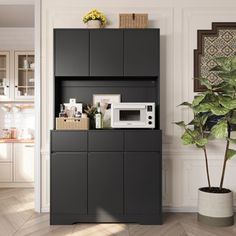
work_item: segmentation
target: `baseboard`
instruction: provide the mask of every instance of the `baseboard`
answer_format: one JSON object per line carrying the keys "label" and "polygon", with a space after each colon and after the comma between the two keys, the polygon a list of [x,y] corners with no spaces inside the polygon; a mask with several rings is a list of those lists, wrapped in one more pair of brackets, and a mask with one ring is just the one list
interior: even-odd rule
{"label": "baseboard", "polygon": [[49,213],[50,212],[50,208],[48,207],[42,207],[41,210],[42,213]]}
{"label": "baseboard", "polygon": [[[175,207],[165,206],[161,209],[163,209],[163,212],[167,212],[180,213],[193,213],[197,212],[197,207]],[[234,206],[234,212],[236,212],[236,206]]]}
{"label": "baseboard", "polygon": [[174,212],[178,213],[179,212],[184,213],[184,212],[188,213],[192,213],[197,212],[197,207],[175,207],[167,206],[163,206],[163,212]]}
{"label": "baseboard", "polygon": [[[197,207],[175,207],[165,206],[161,209],[163,209],[163,212],[167,212],[180,213],[196,213],[197,211]],[[41,207],[41,212],[46,213],[50,212],[49,207],[43,207],[42,209]],[[236,212],[236,205],[234,208],[234,212]]]}
{"label": "baseboard", "polygon": [[24,182],[26,183],[19,183],[13,182],[15,183],[0,183],[0,188],[32,188],[34,187],[34,183],[30,182],[28,183]]}

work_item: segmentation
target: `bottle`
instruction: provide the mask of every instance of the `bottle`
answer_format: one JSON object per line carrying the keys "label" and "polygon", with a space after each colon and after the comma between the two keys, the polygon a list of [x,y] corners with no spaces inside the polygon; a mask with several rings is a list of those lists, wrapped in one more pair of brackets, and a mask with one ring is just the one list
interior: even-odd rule
{"label": "bottle", "polygon": [[100,105],[100,103],[97,104],[97,109],[95,115],[95,128],[97,129],[101,129],[102,127],[102,115]]}
{"label": "bottle", "polygon": [[66,117],[66,113],[64,109],[64,105],[62,104],[60,104],[60,110],[59,117]]}

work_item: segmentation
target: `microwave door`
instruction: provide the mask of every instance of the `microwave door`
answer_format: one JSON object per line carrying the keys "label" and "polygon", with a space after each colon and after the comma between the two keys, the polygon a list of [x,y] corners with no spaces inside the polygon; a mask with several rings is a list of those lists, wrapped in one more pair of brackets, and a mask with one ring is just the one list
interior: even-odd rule
{"label": "microwave door", "polygon": [[141,127],[145,125],[145,121],[143,119],[142,108],[141,110],[140,107],[138,109],[136,108],[119,109],[119,122],[118,122],[120,126],[125,127],[133,127],[133,128],[137,127]]}
{"label": "microwave door", "polygon": [[119,113],[119,120],[122,121],[140,121],[141,117],[141,113],[140,110],[120,110]]}

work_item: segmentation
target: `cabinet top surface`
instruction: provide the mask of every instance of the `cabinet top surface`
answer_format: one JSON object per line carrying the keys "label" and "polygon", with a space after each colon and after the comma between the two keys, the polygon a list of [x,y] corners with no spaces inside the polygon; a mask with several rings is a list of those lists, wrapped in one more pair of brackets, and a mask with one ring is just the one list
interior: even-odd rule
{"label": "cabinet top surface", "polygon": [[143,31],[148,30],[146,31],[151,30],[159,31],[161,29],[159,28],[54,28],[54,31],[63,30],[82,30],[89,31],[98,30],[102,31],[107,30],[125,30],[123,31],[134,30],[134,31],[137,30],[135,31],[141,30],[145,30]]}
{"label": "cabinet top surface", "polygon": [[139,132],[137,131],[146,132],[160,132],[163,130],[157,129],[97,129],[91,130],[93,129],[87,130],[78,130],[69,129],[65,130],[51,130],[51,132]]}
{"label": "cabinet top surface", "polygon": [[0,139],[0,143],[34,143],[34,140],[32,139]]}

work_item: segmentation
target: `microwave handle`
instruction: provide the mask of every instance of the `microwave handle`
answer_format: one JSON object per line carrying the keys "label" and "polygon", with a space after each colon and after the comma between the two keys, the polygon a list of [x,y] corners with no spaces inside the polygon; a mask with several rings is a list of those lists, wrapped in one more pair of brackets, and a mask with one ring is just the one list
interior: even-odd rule
{"label": "microwave handle", "polygon": [[124,105],[114,105],[113,108],[116,109],[144,109],[147,107],[144,105],[134,105],[130,106],[132,105],[128,105],[122,104]]}

